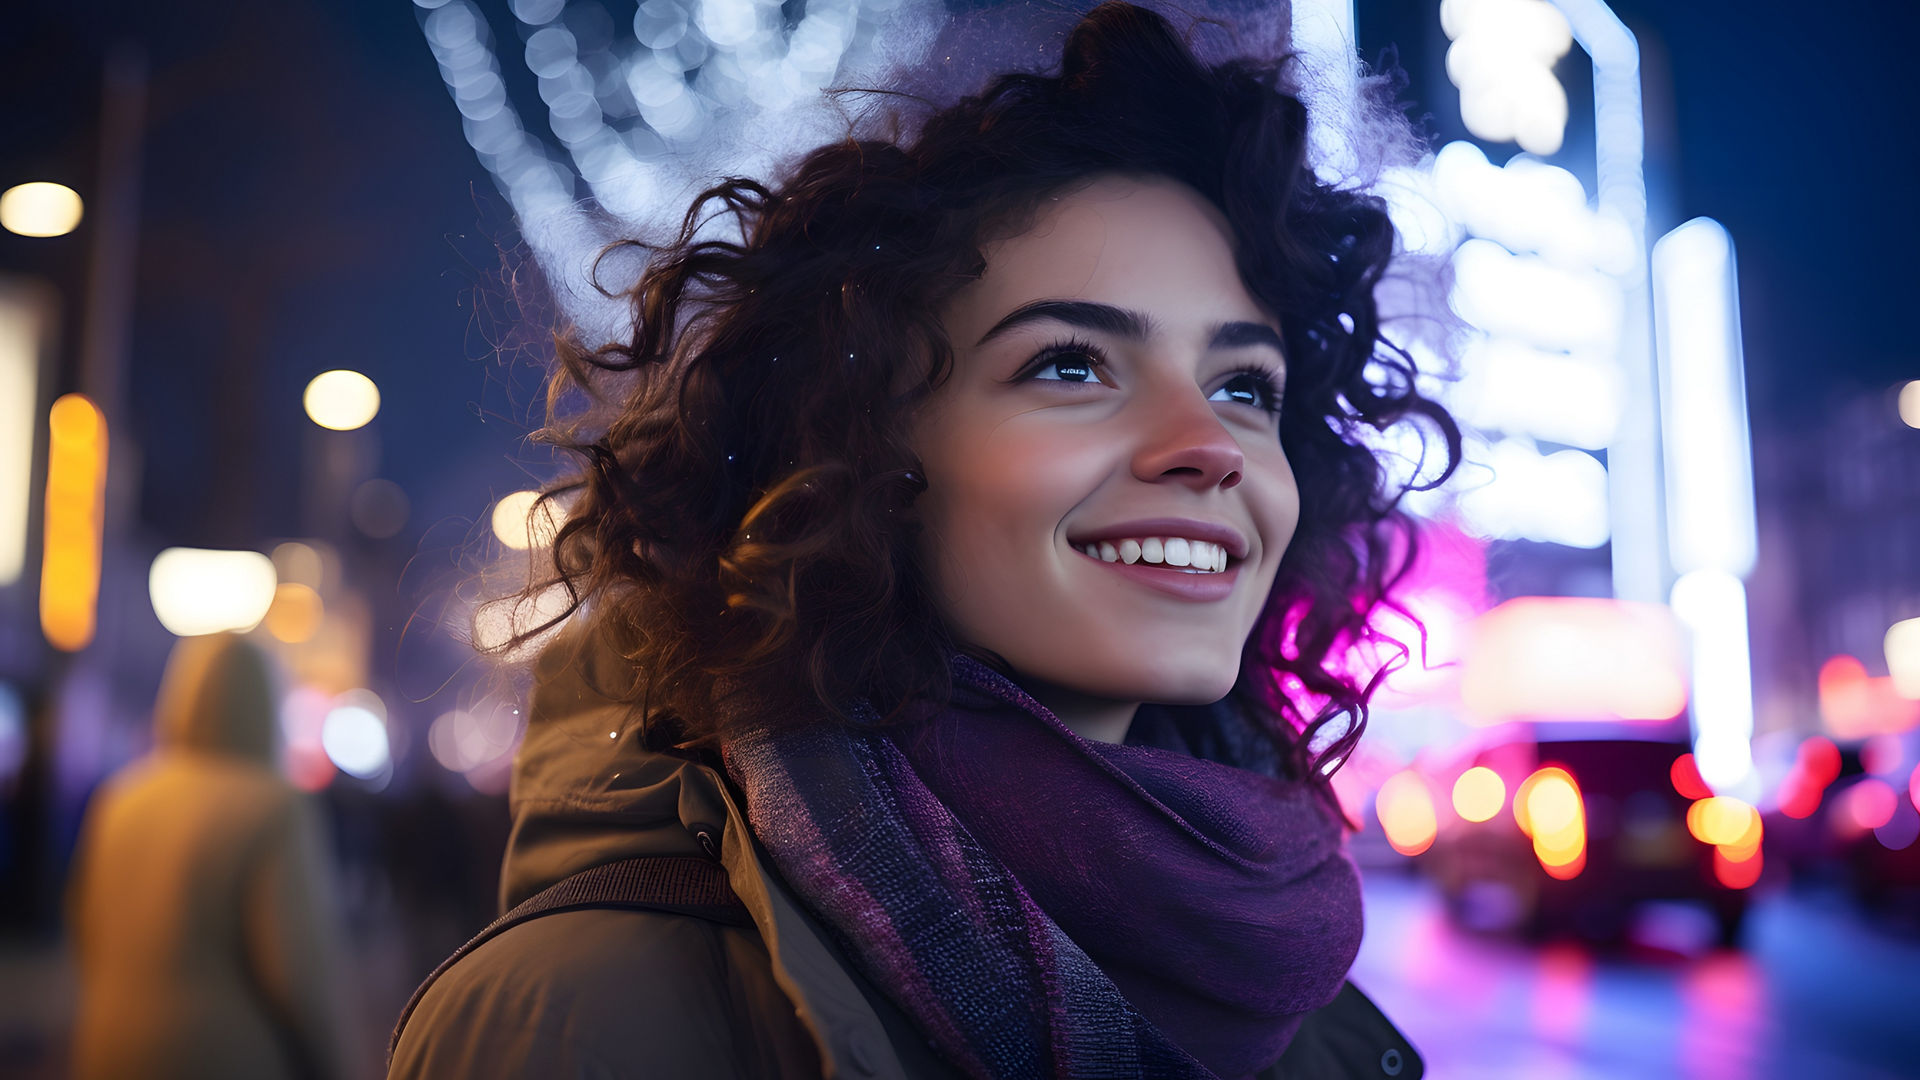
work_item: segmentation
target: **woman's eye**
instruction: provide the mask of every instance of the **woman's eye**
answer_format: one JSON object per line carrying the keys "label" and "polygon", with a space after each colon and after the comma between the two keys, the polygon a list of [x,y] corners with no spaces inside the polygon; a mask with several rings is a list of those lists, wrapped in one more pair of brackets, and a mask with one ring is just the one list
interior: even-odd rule
{"label": "woman's eye", "polygon": [[1068,352],[1050,357],[1040,362],[1033,371],[1032,377],[1045,381],[1059,381],[1079,383],[1098,381],[1095,372],[1096,364],[1088,353]]}
{"label": "woman's eye", "polygon": [[1278,398],[1271,381],[1264,376],[1253,372],[1243,372],[1235,375],[1212,396],[1211,400],[1222,400],[1251,405],[1270,411],[1278,411]]}

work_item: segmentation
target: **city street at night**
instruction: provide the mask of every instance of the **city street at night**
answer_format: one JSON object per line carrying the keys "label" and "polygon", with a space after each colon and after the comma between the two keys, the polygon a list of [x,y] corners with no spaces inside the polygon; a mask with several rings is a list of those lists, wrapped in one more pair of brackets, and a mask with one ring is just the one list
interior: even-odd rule
{"label": "city street at night", "polygon": [[1920,114],[1911,85],[1920,3],[1767,0],[54,0],[20,0],[0,16],[0,1080],[599,1080],[1416,1080],[1920,1080],[1920,346],[1913,341]]}
{"label": "city street at night", "polygon": [[1920,1026],[1913,1023],[1915,972],[1920,970],[1920,942],[1871,925],[1839,894],[1813,892],[1764,895],[1749,915],[1743,949],[1713,949],[1700,940],[1709,931],[1704,913],[1678,908],[1666,912],[1682,951],[1643,947],[1624,952],[1568,941],[1537,945],[1465,932],[1445,920],[1434,892],[1417,878],[1384,873],[1367,877],[1368,932],[1354,980],[1392,1015],[1416,1044],[1433,1076],[1523,1080],[1594,1080],[1629,1077],[1650,1080],[1748,1080],[1826,1077],[1872,1080],[1913,1076],[1920,1071]]}

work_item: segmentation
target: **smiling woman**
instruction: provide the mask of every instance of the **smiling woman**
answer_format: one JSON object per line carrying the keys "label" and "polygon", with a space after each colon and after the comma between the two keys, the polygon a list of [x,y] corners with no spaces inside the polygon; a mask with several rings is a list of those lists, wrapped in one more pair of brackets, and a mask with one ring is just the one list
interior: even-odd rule
{"label": "smiling woman", "polygon": [[[1395,248],[1380,202],[1323,184],[1306,165],[1307,117],[1283,65],[1249,58],[1204,66],[1159,15],[1110,1],[1078,22],[1052,75],[1012,73],[920,121],[915,135],[853,138],[811,152],[773,185],[733,177],[702,194],[633,289],[635,338],[591,350],[563,335],[546,436],[586,466],[546,496],[569,501],[543,589],[571,596],[569,631],[544,649],[512,791],[516,825],[501,891],[507,914],[417,994],[396,1040],[394,1075],[1085,1076],[1418,1076],[1418,1057],[1344,979],[1360,940],[1359,888],[1326,779],[1360,737],[1369,686],[1340,663],[1409,562],[1414,534],[1362,433],[1424,419],[1457,457],[1459,434],[1443,410],[1418,394],[1407,355],[1380,338],[1373,292]],[[714,207],[737,220],[740,240],[702,238]]]}

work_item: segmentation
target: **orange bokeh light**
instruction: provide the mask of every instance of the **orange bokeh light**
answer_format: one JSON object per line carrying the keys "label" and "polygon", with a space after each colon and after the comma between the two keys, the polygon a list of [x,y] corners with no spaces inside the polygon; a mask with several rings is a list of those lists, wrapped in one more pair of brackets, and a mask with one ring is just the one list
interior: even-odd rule
{"label": "orange bokeh light", "polygon": [[1714,845],[1740,845],[1746,842],[1750,834],[1756,838],[1760,820],[1756,809],[1745,801],[1729,796],[1715,796],[1695,801],[1686,813],[1689,832],[1702,843]]}
{"label": "orange bokeh light", "polygon": [[1392,775],[1381,787],[1376,797],[1376,812],[1389,843],[1397,852],[1409,856],[1421,854],[1431,846],[1437,833],[1437,817],[1431,793],[1424,778],[1411,768]]}
{"label": "orange bokeh light", "polygon": [[48,642],[62,651],[78,651],[91,642],[96,628],[108,442],[105,418],[97,406],[83,394],[69,393],[56,400],[50,409],[41,584],[39,600],[41,627]]}
{"label": "orange bokeh light", "polygon": [[1683,711],[1687,698],[1685,650],[1675,618],[1668,607],[1591,598],[1520,597],[1505,602],[1474,621],[1463,660],[1460,694],[1472,722],[1493,723],[1511,719],[1592,720],[1665,720]]}
{"label": "orange bokeh light", "polygon": [[1452,806],[1461,818],[1470,822],[1484,822],[1498,814],[1505,801],[1505,785],[1498,773],[1484,766],[1476,766],[1466,771],[1456,780],[1452,792]]}
{"label": "orange bokeh light", "polygon": [[1550,875],[1563,880],[1577,875],[1585,867],[1586,829],[1584,805],[1577,785],[1567,771],[1556,766],[1547,766],[1537,770],[1525,780],[1515,794],[1514,807],[1516,822],[1532,838],[1535,855]]}

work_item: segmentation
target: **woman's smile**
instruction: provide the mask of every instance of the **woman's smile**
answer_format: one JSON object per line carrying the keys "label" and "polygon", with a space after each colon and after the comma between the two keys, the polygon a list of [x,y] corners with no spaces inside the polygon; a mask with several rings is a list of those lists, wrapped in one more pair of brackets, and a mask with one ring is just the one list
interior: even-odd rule
{"label": "woman's smile", "polygon": [[1159,591],[1182,600],[1198,602],[1211,602],[1225,599],[1232,594],[1240,576],[1240,564],[1229,560],[1223,569],[1207,569],[1150,561],[1143,556],[1131,564],[1122,558],[1106,559],[1103,553],[1090,554],[1086,549],[1076,549],[1081,559],[1098,563],[1097,572],[1109,572],[1128,582]]}

